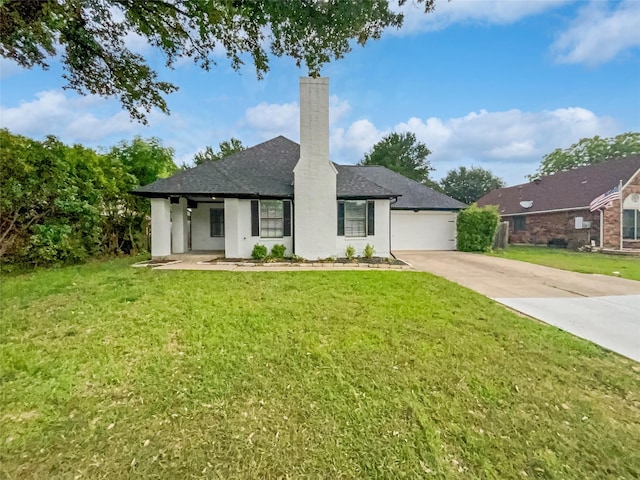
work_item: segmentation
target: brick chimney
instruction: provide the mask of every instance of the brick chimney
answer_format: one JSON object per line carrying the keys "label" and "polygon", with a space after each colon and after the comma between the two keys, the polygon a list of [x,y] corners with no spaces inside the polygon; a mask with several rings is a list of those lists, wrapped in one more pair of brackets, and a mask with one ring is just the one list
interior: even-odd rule
{"label": "brick chimney", "polygon": [[304,258],[313,260],[335,255],[337,246],[337,208],[336,179],[337,171],[329,159],[329,78],[300,77],[300,158],[294,169],[294,230],[295,254]]}

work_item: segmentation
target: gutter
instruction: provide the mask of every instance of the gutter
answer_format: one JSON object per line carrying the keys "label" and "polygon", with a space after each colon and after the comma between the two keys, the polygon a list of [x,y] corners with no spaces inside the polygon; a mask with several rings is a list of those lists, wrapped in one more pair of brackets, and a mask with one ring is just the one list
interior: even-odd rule
{"label": "gutter", "polygon": [[507,213],[509,214],[499,212],[501,217],[506,217],[527,215],[531,215],[549,213],[565,212],[570,211],[585,210],[589,210],[588,204],[587,206],[556,209],[536,211],[527,212],[523,212]]}

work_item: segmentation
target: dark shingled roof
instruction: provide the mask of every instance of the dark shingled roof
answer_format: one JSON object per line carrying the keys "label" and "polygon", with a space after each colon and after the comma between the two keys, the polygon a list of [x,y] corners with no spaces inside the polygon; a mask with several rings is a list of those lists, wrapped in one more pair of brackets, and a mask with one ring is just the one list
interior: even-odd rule
{"label": "dark shingled roof", "polygon": [[[207,162],[188,170],[139,188],[133,193],[148,197],[186,196],[249,197],[270,197],[293,198],[293,170],[299,159],[300,145],[284,137],[280,136],[215,162]],[[337,172],[337,198],[398,198],[391,208],[400,209],[457,209],[464,208],[464,204],[383,167],[370,167],[335,165]]]}
{"label": "dark shingled roof", "polygon": [[186,195],[249,196],[293,197],[293,170],[299,158],[299,144],[280,136],[215,162],[206,162],[193,168],[176,174],[166,179],[162,179],[137,189],[135,193],[151,197],[161,197],[171,195]]}
{"label": "dark shingled roof", "polygon": [[393,191],[403,192],[396,202],[391,205],[391,209],[430,210],[452,210],[466,208],[465,204],[454,199],[382,166],[342,166],[343,169],[356,171],[358,175]]}
{"label": "dark shingled roof", "polygon": [[[640,155],[633,155],[621,158],[541,177],[538,181],[495,190],[482,197],[478,202],[478,206],[498,205],[501,215],[509,215],[556,210],[561,210],[588,207],[591,201],[616,186],[622,181],[624,186],[640,168]],[[527,210],[520,205],[520,201],[532,201],[533,205]]]}

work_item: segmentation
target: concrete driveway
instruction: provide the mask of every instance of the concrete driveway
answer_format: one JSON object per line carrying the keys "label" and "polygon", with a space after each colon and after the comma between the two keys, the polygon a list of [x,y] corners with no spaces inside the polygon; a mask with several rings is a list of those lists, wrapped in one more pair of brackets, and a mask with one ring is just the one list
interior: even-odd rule
{"label": "concrete driveway", "polygon": [[414,268],[438,275],[478,292],[522,313],[557,327],[640,362],[640,282],[600,275],[582,274],[506,259],[459,252],[416,252],[400,251],[393,254],[411,264]]}

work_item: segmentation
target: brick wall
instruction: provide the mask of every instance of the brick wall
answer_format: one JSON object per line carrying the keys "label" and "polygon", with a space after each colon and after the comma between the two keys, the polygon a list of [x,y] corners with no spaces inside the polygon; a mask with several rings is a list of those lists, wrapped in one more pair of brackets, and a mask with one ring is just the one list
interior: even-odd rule
{"label": "brick wall", "polygon": [[[564,238],[572,247],[588,244],[592,239],[599,247],[600,233],[600,211],[592,212],[586,209],[582,210],[525,215],[526,229],[514,232],[514,217],[504,217],[503,221],[509,221],[510,227],[510,243],[520,243],[543,244],[554,238]],[[614,200],[609,208],[603,210],[603,247],[610,249],[620,249],[620,200]],[[633,193],[640,193],[640,175],[636,175],[623,190],[622,199]],[[583,221],[591,221],[591,229],[575,229],[575,217],[583,217]],[[640,241],[634,241],[624,240],[623,248],[640,249]]]}
{"label": "brick wall", "polygon": [[[604,210],[604,248],[620,249],[620,200],[614,200],[610,207]],[[636,175],[629,184],[623,189],[622,196],[623,199],[633,193],[640,193],[640,175]],[[632,241],[624,240],[624,248],[629,248],[640,249],[640,241]]]}
{"label": "brick wall", "polygon": [[[524,215],[526,224],[524,230],[514,231],[514,218],[509,216],[502,219],[510,222],[510,230],[509,239],[510,243],[546,244],[550,240],[556,238],[564,238],[572,247],[587,244],[593,239],[598,246],[599,238],[599,227],[600,223],[599,212],[592,213],[586,209],[582,210],[547,213]],[[582,217],[584,221],[591,221],[591,229],[575,229],[575,217]]]}

